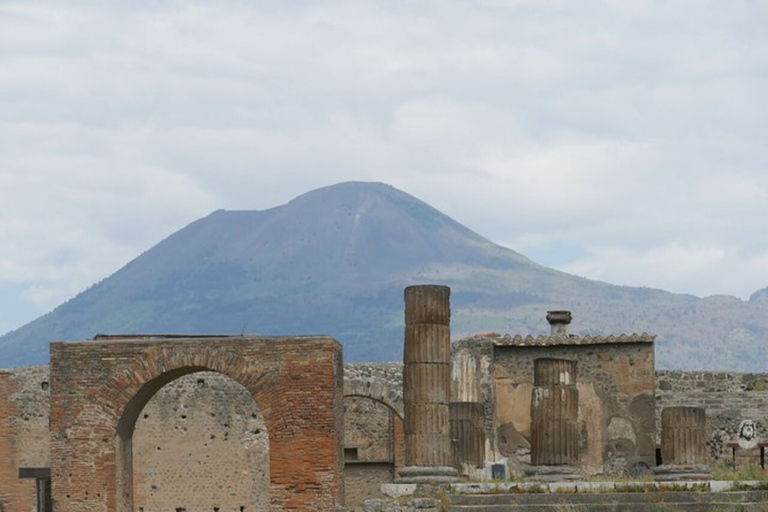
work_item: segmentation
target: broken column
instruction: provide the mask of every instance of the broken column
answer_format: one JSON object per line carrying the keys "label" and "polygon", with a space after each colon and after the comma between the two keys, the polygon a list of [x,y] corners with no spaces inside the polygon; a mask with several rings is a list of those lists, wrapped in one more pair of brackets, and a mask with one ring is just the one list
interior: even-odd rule
{"label": "broken column", "polygon": [[705,409],[696,407],[667,407],[662,410],[661,454],[662,465],[655,468],[654,472],[656,480],[704,480],[709,479],[709,468],[706,464],[706,424]]}
{"label": "broken column", "polygon": [[451,382],[450,311],[450,287],[434,285],[408,286],[404,291],[405,307],[404,385],[405,466],[400,472],[400,482],[448,482],[457,480],[457,471],[452,466],[452,455],[449,430],[449,409]]}
{"label": "broken column", "polygon": [[471,479],[485,479],[485,451],[486,447],[485,424],[485,405],[481,400],[482,393],[480,385],[481,375],[481,351],[471,342],[452,347],[452,382],[450,410],[450,436],[453,453],[453,464],[460,474]]}
{"label": "broken column", "polygon": [[534,387],[532,391],[531,412],[531,467],[525,471],[532,479],[557,481],[579,478],[578,461],[578,391],[576,387],[576,361],[547,358],[534,359]]}

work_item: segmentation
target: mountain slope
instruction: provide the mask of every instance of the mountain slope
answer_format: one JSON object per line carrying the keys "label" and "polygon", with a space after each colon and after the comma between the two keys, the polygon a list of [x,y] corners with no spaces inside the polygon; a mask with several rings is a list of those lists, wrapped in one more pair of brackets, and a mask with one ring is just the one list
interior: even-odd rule
{"label": "mountain slope", "polygon": [[402,342],[402,289],[409,284],[431,282],[452,286],[453,336],[484,330],[525,333],[546,331],[545,311],[554,307],[574,310],[574,331],[595,332],[645,331],[660,334],[656,356],[660,367],[706,367],[766,371],[757,358],[759,341],[768,333],[768,302],[759,295],[748,303],[728,296],[703,299],[643,288],[620,287],[583,279],[537,265],[516,252],[496,245],[411,196],[384,184],[351,182],[311,191],[282,206],[263,211],[217,211],[175,233],[109,277],[39,319],[0,338],[0,359],[7,365],[39,363],[47,359],[47,342],[56,339],[85,339],[102,332],[256,333],[267,334],[328,333],[344,343],[346,361],[400,359]]}

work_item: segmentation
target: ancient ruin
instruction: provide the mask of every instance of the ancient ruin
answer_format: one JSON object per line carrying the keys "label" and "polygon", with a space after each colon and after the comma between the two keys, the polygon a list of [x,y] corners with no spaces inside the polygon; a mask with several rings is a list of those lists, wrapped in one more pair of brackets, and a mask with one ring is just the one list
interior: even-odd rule
{"label": "ancient ruin", "polygon": [[[228,376],[245,388],[260,407],[270,440],[269,459],[270,509],[332,510],[343,505],[342,416],[342,373],[340,344],[329,338],[283,338],[145,337],[103,338],[83,343],[52,343],[51,348],[51,487],[56,512],[75,510],[128,512],[134,510],[133,435],[139,416],[147,403],[162,387],[184,375],[200,371],[214,371]],[[181,503],[176,509],[193,508],[196,504]]]}
{"label": "ancient ruin", "polygon": [[[768,375],[654,371],[654,336],[646,334],[580,335],[569,333],[571,312],[549,311],[550,333],[537,336],[485,334],[450,343],[450,291],[446,286],[413,286],[405,289],[405,363],[342,365],[341,345],[327,337],[266,338],[254,336],[102,336],[90,341],[52,344],[51,366],[0,370],[0,508],[1,512],[56,511],[104,511],[249,512],[257,510],[326,510],[359,509],[367,498],[389,499],[413,483],[436,485],[510,477],[557,484],[594,475],[684,480],[709,479],[712,466],[765,468],[764,428],[768,421]],[[436,500],[420,502],[425,511],[440,505]]]}
{"label": "ancient ruin", "polygon": [[697,407],[669,407],[662,410],[661,457],[664,464],[656,467],[654,471],[657,479],[662,480],[672,479],[677,480],[703,480],[709,478],[709,469],[706,463],[706,457],[705,410]]}
{"label": "ancient ruin", "polygon": [[412,286],[405,289],[405,333],[404,362],[405,450],[406,466],[400,470],[400,481],[411,483],[418,482],[453,481],[457,473],[452,464],[449,424],[450,383],[451,373],[450,322],[450,288],[443,286]]}
{"label": "ancient ruin", "polygon": [[575,479],[579,476],[577,452],[579,435],[578,428],[578,390],[576,386],[576,361],[546,358],[534,359],[534,384],[531,400],[531,466],[525,471],[532,478],[552,480]]}

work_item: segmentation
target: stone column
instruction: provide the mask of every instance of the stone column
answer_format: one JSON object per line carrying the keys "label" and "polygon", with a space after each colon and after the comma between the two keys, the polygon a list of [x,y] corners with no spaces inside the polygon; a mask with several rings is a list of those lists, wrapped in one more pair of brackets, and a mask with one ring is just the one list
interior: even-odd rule
{"label": "stone column", "polygon": [[531,411],[531,466],[526,473],[539,480],[560,480],[579,478],[578,463],[578,391],[576,387],[576,361],[546,358],[534,359],[534,387],[532,392]]}
{"label": "stone column", "polygon": [[704,480],[709,479],[709,469],[706,463],[706,424],[705,409],[696,407],[667,407],[662,410],[662,426],[661,441],[662,465],[655,468],[655,479],[660,480]]}
{"label": "stone column", "polygon": [[485,405],[481,401],[480,376],[479,372],[480,360],[477,351],[470,346],[466,345],[452,348],[452,384],[450,410],[450,436],[453,453],[453,464],[460,474],[471,479],[484,479],[485,473],[484,463],[485,459]]}
{"label": "stone column", "polygon": [[433,285],[408,286],[404,291],[405,302],[404,390],[405,467],[400,471],[400,482],[447,482],[456,480],[457,472],[452,466],[452,456],[449,423],[449,409],[451,384],[450,309],[450,287]]}

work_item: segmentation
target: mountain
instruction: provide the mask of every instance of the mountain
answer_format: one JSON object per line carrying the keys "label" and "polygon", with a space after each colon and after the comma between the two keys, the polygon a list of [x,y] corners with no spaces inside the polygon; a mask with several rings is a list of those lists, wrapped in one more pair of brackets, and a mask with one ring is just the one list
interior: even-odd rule
{"label": "mountain", "polygon": [[419,283],[438,283],[452,286],[452,337],[482,331],[537,333],[549,330],[544,317],[547,309],[571,309],[574,313],[573,333],[649,332],[657,334],[657,367],[672,368],[768,371],[762,351],[768,330],[768,289],[757,292],[748,302],[724,295],[700,299],[653,289],[617,286],[577,277],[539,265],[518,253],[492,243],[419,200],[386,184],[348,182],[311,191],[281,206],[262,211],[217,211],[181,229],[112,275],[38,319],[0,338],[0,358],[5,366],[46,362],[49,340],[89,339],[98,333],[173,332],[190,333],[331,334],[344,344],[346,361],[400,360],[403,336],[403,287]]}

